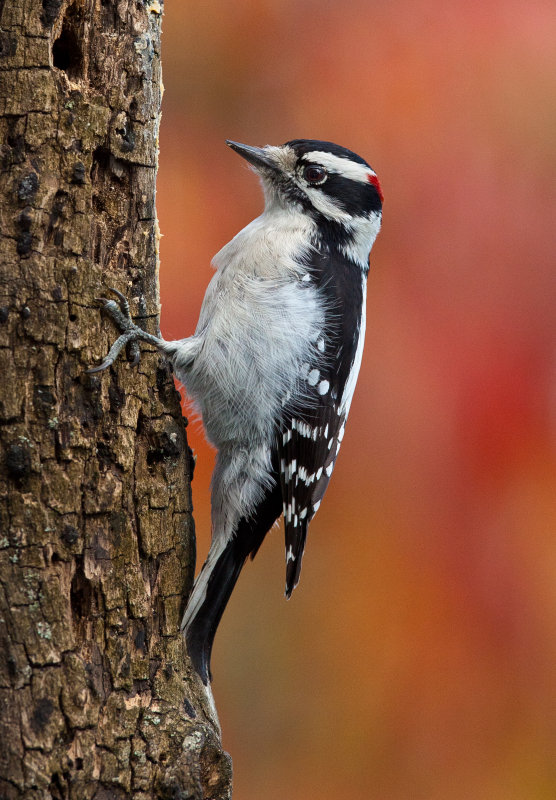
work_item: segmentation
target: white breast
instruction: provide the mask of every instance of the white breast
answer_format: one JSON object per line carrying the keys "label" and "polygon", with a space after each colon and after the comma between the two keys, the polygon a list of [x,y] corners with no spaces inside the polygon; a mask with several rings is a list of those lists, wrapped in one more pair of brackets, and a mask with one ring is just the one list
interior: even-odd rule
{"label": "white breast", "polygon": [[230,445],[238,446],[242,440],[269,442],[275,434],[275,422],[279,417],[282,399],[290,392],[295,392],[301,364],[309,360],[316,333],[324,325],[323,313],[315,288],[300,279],[304,275],[303,258],[307,252],[310,222],[305,215],[282,211],[267,211],[243,230],[217,254],[214,260],[217,269],[205,296],[196,333],[202,344],[191,369],[179,377],[199,407],[208,437],[219,450]]}
{"label": "white breast", "polygon": [[284,207],[276,202],[270,202],[262,214],[243,229],[214,256],[212,264],[219,271],[230,270],[235,273],[242,273],[269,278],[300,275],[300,262],[308,255],[311,239],[317,226],[309,216],[291,207]]}

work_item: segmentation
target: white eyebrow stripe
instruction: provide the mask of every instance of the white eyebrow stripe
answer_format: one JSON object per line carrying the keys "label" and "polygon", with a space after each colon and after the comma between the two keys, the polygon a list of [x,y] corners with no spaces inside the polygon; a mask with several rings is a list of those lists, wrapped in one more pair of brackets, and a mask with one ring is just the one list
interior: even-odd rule
{"label": "white eyebrow stripe", "polygon": [[339,174],[347,178],[361,182],[366,183],[370,176],[375,176],[374,171],[368,166],[322,151],[313,151],[303,156],[304,161],[315,162],[332,172]]}
{"label": "white eyebrow stripe", "polygon": [[308,186],[303,189],[315,208],[326,216],[339,222],[343,222],[347,225],[352,222],[353,218],[350,214],[339,207],[334,198],[326,196],[318,187],[312,187]]}

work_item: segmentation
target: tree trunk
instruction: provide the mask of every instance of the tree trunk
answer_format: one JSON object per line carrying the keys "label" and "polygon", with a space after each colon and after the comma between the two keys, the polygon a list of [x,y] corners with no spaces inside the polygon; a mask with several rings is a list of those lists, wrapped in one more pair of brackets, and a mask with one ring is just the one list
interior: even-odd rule
{"label": "tree trunk", "polygon": [[93,300],[114,285],[130,298],[133,313],[154,334],[158,327],[157,228],[154,202],[161,84],[160,53],[161,2],[154,0],[0,0],[0,190],[1,194],[0,279],[0,687],[0,798],[10,799],[229,798],[231,778],[230,759],[221,749],[217,723],[186,657],[178,625],[183,602],[193,579],[195,549],[190,490],[191,460],[179,403],[168,367],[155,351],[144,352],[138,370],[122,360],[99,377],[84,374],[103,357],[117,333]]}

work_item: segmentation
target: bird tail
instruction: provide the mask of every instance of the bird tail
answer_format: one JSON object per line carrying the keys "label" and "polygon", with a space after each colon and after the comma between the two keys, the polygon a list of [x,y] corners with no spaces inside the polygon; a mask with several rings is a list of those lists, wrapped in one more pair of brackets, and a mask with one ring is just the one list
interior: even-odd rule
{"label": "bird tail", "polygon": [[182,622],[181,627],[186,639],[187,649],[194,667],[205,685],[211,680],[210,659],[215,633],[229,599],[246,559],[246,555],[238,554],[237,539],[235,538],[219,547],[211,546],[211,551],[194,585]]}
{"label": "bird tail", "polygon": [[255,511],[251,518],[243,518],[231,538],[227,540],[213,540],[208,557],[196,580],[183,617],[181,627],[186,639],[187,649],[195,669],[206,686],[211,679],[210,664],[211,652],[216,631],[237,580],[248,556],[255,555],[268,531],[281,513],[281,497],[279,488],[275,487],[274,491],[268,494]]}
{"label": "bird tail", "polygon": [[286,582],[285,595],[288,600],[300,579],[301,568],[307,533],[307,521],[302,519],[296,527],[293,527],[287,523],[285,528],[286,532],[285,538],[286,544]]}

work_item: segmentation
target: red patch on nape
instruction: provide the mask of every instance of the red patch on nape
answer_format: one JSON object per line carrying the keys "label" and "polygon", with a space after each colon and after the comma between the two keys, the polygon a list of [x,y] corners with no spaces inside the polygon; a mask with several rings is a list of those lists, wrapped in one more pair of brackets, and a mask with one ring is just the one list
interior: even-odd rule
{"label": "red patch on nape", "polygon": [[384,201],[384,197],[381,188],[379,180],[377,176],[373,174],[368,174],[368,182],[372,184],[376,189],[380,198],[382,205]]}

